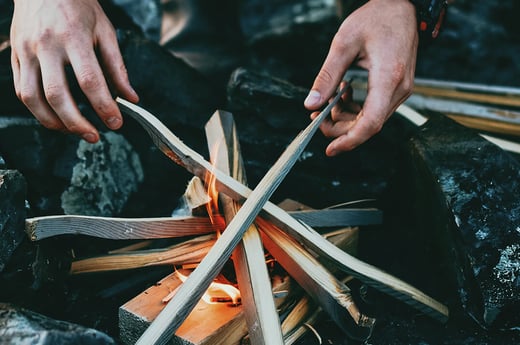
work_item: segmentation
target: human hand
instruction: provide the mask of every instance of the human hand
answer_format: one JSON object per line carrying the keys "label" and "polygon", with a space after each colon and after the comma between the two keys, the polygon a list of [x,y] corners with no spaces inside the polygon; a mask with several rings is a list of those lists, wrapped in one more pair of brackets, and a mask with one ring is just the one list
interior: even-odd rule
{"label": "human hand", "polygon": [[122,117],[118,107],[109,90],[133,102],[138,102],[138,97],[129,82],[126,70],[118,45],[114,29],[97,0],[14,0],[15,4],[10,36],[12,49],[11,60],[15,89],[18,97],[45,127],[72,133],[79,135],[88,142],[98,142],[99,134],[93,125],[82,116],[68,86],[64,67],[70,64],[80,87],[95,111],[109,128],[118,129],[122,124]]}
{"label": "human hand", "polygon": [[[343,151],[350,151],[380,131],[385,122],[395,110],[411,93],[413,86],[418,40],[416,16],[414,6],[407,0],[371,0],[354,12],[344,20],[333,40],[329,52],[304,104],[308,110],[317,110],[332,97],[348,68],[354,63],[368,71],[368,93],[362,108],[352,102],[351,93],[344,94],[341,102],[334,107],[330,117],[323,122],[320,128],[324,135],[333,139],[326,149],[327,156],[333,156]],[[315,117],[318,113],[312,113],[311,118]]]}

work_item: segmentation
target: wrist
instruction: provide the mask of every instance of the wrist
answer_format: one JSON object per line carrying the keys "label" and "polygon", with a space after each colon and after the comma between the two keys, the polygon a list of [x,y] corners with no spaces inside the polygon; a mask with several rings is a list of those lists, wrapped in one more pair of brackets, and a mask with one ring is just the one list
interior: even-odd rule
{"label": "wrist", "polygon": [[420,36],[429,40],[437,38],[443,23],[447,9],[448,1],[446,0],[409,0],[415,6],[418,25],[418,29]]}

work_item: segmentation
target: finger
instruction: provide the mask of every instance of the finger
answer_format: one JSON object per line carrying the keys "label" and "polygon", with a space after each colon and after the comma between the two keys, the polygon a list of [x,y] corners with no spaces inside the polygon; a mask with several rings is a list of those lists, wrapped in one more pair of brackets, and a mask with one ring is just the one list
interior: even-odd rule
{"label": "finger", "polygon": [[14,49],[12,49],[11,52],[11,63],[13,78],[13,84],[15,89],[16,95],[20,98],[19,88],[20,76],[20,64],[18,58]]}
{"label": "finger", "polygon": [[78,83],[80,87],[95,111],[98,115],[110,129],[117,129],[121,127],[122,123],[122,117],[118,107],[110,92],[104,75],[98,61],[93,48],[86,49],[91,43],[82,44],[81,40],[77,40],[73,45],[68,46],[66,50],[73,70]]}
{"label": "finger", "polygon": [[19,79],[17,89],[17,93],[19,98],[40,123],[46,128],[56,130],[63,130],[65,126],[48,104],[46,100],[42,89],[41,72],[38,63],[34,60],[22,60],[19,65]]}
{"label": "finger", "polygon": [[327,100],[333,95],[345,72],[357,56],[357,49],[350,47],[348,41],[338,33],[333,40],[328,54],[321,69],[318,74],[308,95],[304,102],[305,107],[310,110],[315,110],[324,105]]}
{"label": "finger", "polygon": [[97,131],[81,114],[70,92],[66,78],[64,67],[62,63],[56,63],[56,57],[45,50],[40,56],[41,72],[44,95],[49,105],[59,118],[69,132],[79,135],[88,142],[97,142],[99,135]]}
{"label": "finger", "polygon": [[128,74],[118,44],[113,28],[110,28],[111,34],[104,35],[103,38],[99,40],[98,48],[101,59],[102,66],[108,79],[113,85],[117,94],[131,102],[137,103],[140,100],[136,92],[132,87],[129,81]]}
{"label": "finger", "polygon": [[393,99],[395,93],[396,85],[393,85],[392,80],[384,77],[380,71],[371,71],[369,75],[368,90],[365,102],[355,121],[345,134],[340,136],[330,143],[326,151],[328,155],[334,155],[341,151],[350,151],[361,144],[380,131],[384,123],[394,110],[394,104],[397,102]]}

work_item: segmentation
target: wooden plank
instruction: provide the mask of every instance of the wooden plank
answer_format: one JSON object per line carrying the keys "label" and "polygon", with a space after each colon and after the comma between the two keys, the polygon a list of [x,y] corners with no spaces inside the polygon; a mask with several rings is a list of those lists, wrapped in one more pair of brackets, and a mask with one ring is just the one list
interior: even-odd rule
{"label": "wooden plank", "polygon": [[[226,303],[209,303],[201,299],[182,325],[175,333],[171,343],[182,345],[238,345],[242,343],[242,338],[247,332],[247,326],[243,311],[243,306]],[[178,275],[171,274],[133,298],[119,308],[119,319],[120,337],[124,344],[130,345],[135,343],[166,305],[164,298],[177,289],[181,283]],[[274,301],[279,305],[285,301],[287,293],[280,293],[289,290],[289,279],[275,276],[272,279],[272,295],[278,296]],[[180,270],[183,274],[188,275],[190,271]]]}
{"label": "wooden plank", "polygon": [[166,265],[179,265],[195,263],[199,263],[215,242],[215,234],[198,237],[164,249],[145,250],[112,254],[73,261],[71,264],[70,274],[75,274],[97,272],[131,269],[149,266]]}
{"label": "wooden plank", "polygon": [[[241,312],[243,307],[224,303],[209,303],[200,299],[181,327],[175,333],[173,343],[177,344],[188,345],[240,344],[240,340],[247,332],[246,324]],[[182,283],[178,275],[174,273],[164,278],[155,285],[147,289],[120,307],[119,314],[120,337],[125,344],[134,344],[144,331],[164,308],[166,304],[163,299],[178,288]],[[185,276],[190,274],[185,271],[181,271]]]}
{"label": "wooden plank", "polygon": [[374,225],[382,224],[383,218],[383,212],[380,210],[372,208],[367,208],[365,209],[333,209],[311,210],[303,210],[290,212],[291,216],[313,227],[330,227],[351,226]]}
{"label": "wooden plank", "polygon": [[[398,299],[440,321],[445,322],[448,317],[448,309],[442,304],[410,285],[397,278],[374,267],[342,251],[323,238],[313,229],[296,220],[284,211],[270,202],[266,202],[264,206],[264,216],[276,225],[289,233],[321,256],[325,257],[334,262],[337,267],[345,272],[353,275],[365,283]],[[208,174],[213,174],[217,182],[216,187],[218,191],[223,192],[239,201],[251,196],[251,190],[231,177],[214,168],[199,154],[188,147],[154,116],[144,109],[127,101],[117,98],[117,102],[123,113],[136,119],[150,135],[155,144],[171,159],[195,175],[203,178]]]}
{"label": "wooden plank", "polygon": [[216,275],[222,268],[236,246],[257,215],[295,163],[324,119],[328,116],[332,108],[339,100],[346,88],[339,92],[335,98],[321,113],[316,116],[306,128],[297,135],[251,193],[236,215],[199,265],[186,281],[166,307],[158,316],[138,341],[137,344],[166,344],[173,333],[182,323]]}
{"label": "wooden plank", "polygon": [[[251,224],[233,253],[233,261],[242,298],[243,309],[248,327],[249,335],[252,344],[266,344],[270,345],[283,344],[283,339],[278,316],[273,299],[270,280],[265,262],[265,256],[260,236],[255,225]],[[219,169],[241,182],[247,185],[246,174],[241,155],[239,142],[235,124],[231,114],[223,111],[218,111],[210,118],[205,127],[209,151],[212,163]],[[226,221],[230,222],[238,212],[240,205],[230,197],[220,192],[219,198],[221,199]]]}
{"label": "wooden plank", "polygon": [[181,216],[171,217],[145,218],[118,218],[72,215],[57,215],[29,218],[25,221],[26,231],[31,240],[35,241],[54,236],[66,234],[81,235],[85,235],[109,239],[143,239],[166,238],[180,237],[210,233],[224,229],[217,224],[223,224],[223,218],[220,217],[222,221],[213,224],[208,217]]}

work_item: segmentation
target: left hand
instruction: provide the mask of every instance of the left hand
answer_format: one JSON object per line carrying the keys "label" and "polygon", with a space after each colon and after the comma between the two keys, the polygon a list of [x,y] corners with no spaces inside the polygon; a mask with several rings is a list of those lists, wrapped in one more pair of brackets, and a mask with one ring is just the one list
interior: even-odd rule
{"label": "left hand", "polygon": [[[316,110],[323,106],[333,95],[348,68],[354,63],[360,67],[368,70],[368,93],[362,108],[352,102],[351,93],[343,95],[342,100],[334,108],[330,117],[323,122],[320,128],[324,135],[333,139],[326,149],[326,155],[333,156],[344,151],[352,150],[380,131],[383,125],[395,110],[411,93],[413,87],[418,41],[415,7],[407,0],[371,0],[348,16],[343,22],[333,40],[329,52],[321,69],[304,104],[307,109]],[[311,118],[315,117],[318,113],[312,113]]]}

